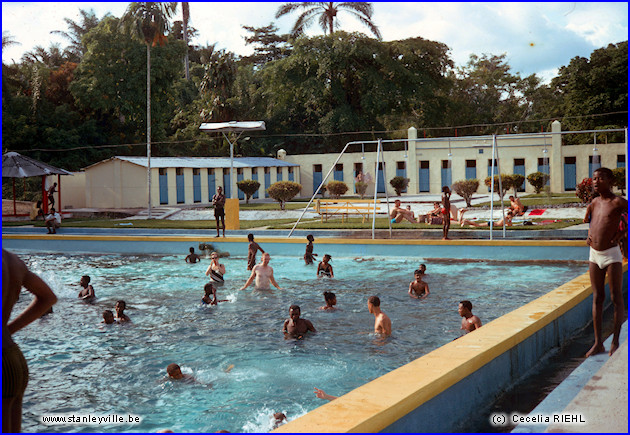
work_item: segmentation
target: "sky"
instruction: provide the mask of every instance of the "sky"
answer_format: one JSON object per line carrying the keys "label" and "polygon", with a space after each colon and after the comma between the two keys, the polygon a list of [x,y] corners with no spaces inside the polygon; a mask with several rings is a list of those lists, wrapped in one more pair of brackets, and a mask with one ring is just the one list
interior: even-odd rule
{"label": "sky", "polygon": [[[505,55],[513,73],[518,73],[523,77],[535,73],[546,82],[556,75],[559,67],[566,65],[576,56],[589,57],[593,50],[628,39],[628,2],[547,2],[541,3],[519,2],[484,2],[466,3],[444,2],[372,2],[374,9],[373,20],[380,30],[384,41],[419,37],[444,43],[450,48],[450,55],[456,66],[465,66],[471,54]],[[48,48],[55,41],[65,47],[68,43],[62,36],[49,33],[54,30],[68,30],[63,18],[79,21],[79,9],[93,10],[99,18],[108,12],[120,18],[129,2],[2,2],[2,30],[9,33],[18,44],[3,50],[2,57],[4,63],[19,62],[23,53],[38,45]],[[274,19],[280,2],[190,2],[190,25],[198,30],[199,36],[191,42],[197,45],[216,44],[218,49],[226,49],[240,55],[252,54],[253,48],[245,45],[244,36],[249,35],[241,26],[263,27],[273,22],[281,33],[289,33],[298,13]],[[369,33],[368,29],[346,12],[338,15],[341,30]],[[315,22],[307,35],[323,34]],[[181,19],[181,6],[175,19]]]}

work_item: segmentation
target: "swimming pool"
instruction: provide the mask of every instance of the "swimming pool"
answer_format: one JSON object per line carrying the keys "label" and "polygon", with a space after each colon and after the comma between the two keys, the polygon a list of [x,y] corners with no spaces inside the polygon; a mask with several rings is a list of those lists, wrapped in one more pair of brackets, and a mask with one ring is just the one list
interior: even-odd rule
{"label": "swimming pool", "polygon": [[[428,264],[428,279],[432,295],[425,301],[410,300],[406,289],[420,260],[400,257],[360,258],[333,256],[336,280],[315,280],[315,266],[305,266],[299,258],[274,256],[271,262],[282,291],[236,291],[247,279],[245,256],[224,259],[227,268],[226,285],[219,289],[219,298],[231,301],[209,309],[199,307],[208,259],[194,265],[185,264],[180,256],[44,255],[18,254],[53,287],[59,299],[54,312],[15,336],[29,362],[31,379],[24,403],[24,431],[154,431],[162,427],[184,432],[212,432],[219,430],[258,432],[271,430],[270,414],[282,410],[291,420],[323,404],[312,393],[314,385],[338,396],[429,352],[459,336],[458,301],[469,298],[473,303],[475,312],[485,324],[584,272],[585,265],[552,266],[474,263],[454,264]],[[133,426],[45,426],[39,417],[53,413],[108,414],[134,414],[143,417],[143,423]],[[288,317],[288,307],[297,302],[302,308],[302,316],[312,321],[319,332],[301,342],[285,341],[281,335],[282,321]],[[374,293],[381,297],[383,310],[392,317],[394,336],[384,341],[371,334],[374,317],[367,312],[366,298]],[[112,309],[117,299],[125,299],[133,325],[99,327],[101,310]],[[163,381],[166,365],[175,361],[200,381],[194,385]],[[98,300],[92,306],[76,300],[78,279],[85,273],[91,276]],[[336,292],[339,312],[319,312],[325,290]],[[14,312],[24,307],[30,298],[23,297]],[[227,374],[224,369],[233,364],[234,368]]]}

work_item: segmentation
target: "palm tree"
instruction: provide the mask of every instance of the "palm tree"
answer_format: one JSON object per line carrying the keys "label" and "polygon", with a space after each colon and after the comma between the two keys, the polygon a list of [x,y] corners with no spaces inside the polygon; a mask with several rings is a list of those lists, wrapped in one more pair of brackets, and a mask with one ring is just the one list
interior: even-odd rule
{"label": "palm tree", "polygon": [[381,35],[379,29],[371,20],[373,12],[372,4],[368,2],[301,2],[297,3],[286,3],[280,6],[276,14],[277,19],[296,10],[304,10],[296,21],[291,33],[294,38],[303,34],[305,29],[310,26],[315,18],[319,16],[318,21],[321,28],[326,32],[332,34],[335,28],[339,27],[336,17],[340,11],[345,11],[353,15],[360,21],[367,26],[377,39],[381,39]]}
{"label": "palm tree", "polygon": [[[87,11],[80,9],[81,21],[77,22],[68,18],[64,18],[69,30],[67,32],[58,30],[52,31],[49,33],[61,35],[70,41],[70,47],[66,50],[76,57],[77,61],[81,59],[85,53],[86,49],[82,43],[82,38],[92,29],[98,26],[100,21],[95,14],[93,10]],[[103,18],[107,17],[109,14],[108,12]]]}
{"label": "palm tree", "polygon": [[151,151],[151,93],[150,82],[151,60],[151,46],[159,45],[164,45],[167,39],[165,35],[169,27],[169,20],[176,11],[177,2],[132,2],[123,16],[121,22],[124,30],[136,37],[146,44],[147,50],[147,159],[148,167],[147,171],[148,187],[148,218],[151,219],[151,167],[150,163]]}
{"label": "palm tree", "polygon": [[182,2],[182,6],[183,22],[182,21],[183,28],[183,32],[184,40],[186,44],[185,65],[185,76],[186,80],[190,80],[189,69],[189,56],[188,52],[189,48],[188,31],[188,26],[190,15],[189,6],[189,2]]}

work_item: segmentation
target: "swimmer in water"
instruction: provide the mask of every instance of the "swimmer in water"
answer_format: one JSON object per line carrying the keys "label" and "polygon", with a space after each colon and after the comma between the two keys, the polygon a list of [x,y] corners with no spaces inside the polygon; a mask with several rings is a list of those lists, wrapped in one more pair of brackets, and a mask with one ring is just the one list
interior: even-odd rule
{"label": "swimmer in water", "polygon": [[332,265],[329,264],[330,259],[331,261],[331,257],[329,254],[325,254],[322,261],[319,263],[317,271],[317,276],[320,277],[325,277],[334,278],[333,269]]}
{"label": "swimmer in water", "polygon": [[200,257],[194,252],[194,247],[190,247],[189,250],[189,255],[187,255],[185,259],[186,263],[190,263],[192,264],[200,261]]}
{"label": "swimmer in water", "polygon": [[287,418],[285,414],[280,412],[278,412],[273,414],[274,423],[273,424],[273,429],[275,429],[286,422]]}
{"label": "swimmer in water", "polygon": [[408,293],[410,297],[418,299],[423,299],[427,297],[430,293],[428,284],[422,280],[423,274],[419,269],[414,272],[414,281],[410,282]]}
{"label": "swimmer in water", "polygon": [[174,380],[178,380],[193,381],[195,380],[193,376],[188,374],[183,374],[179,365],[178,364],[172,363],[167,366],[167,374],[170,379]]}
{"label": "swimmer in water", "polygon": [[320,306],[320,310],[334,310],[338,309],[335,306],[337,302],[336,299],[336,295],[332,292],[327,292],[327,291],[323,293],[325,299],[326,305],[321,307]]}
{"label": "swimmer in water", "polygon": [[369,296],[367,304],[369,312],[374,315],[375,319],[374,330],[375,333],[380,334],[387,336],[391,335],[392,329],[392,325],[391,320],[385,313],[381,311],[380,306],[380,299],[376,296]]}
{"label": "swimmer in water", "polygon": [[314,388],[314,392],[317,398],[318,398],[330,401],[334,400],[338,398],[338,396],[333,396],[324,392],[324,391],[315,387]]}
{"label": "swimmer in water", "polygon": [[426,265],[421,263],[418,269],[423,277],[425,276],[426,272]]}
{"label": "swimmer in water", "polygon": [[92,301],[95,297],[94,289],[90,284],[90,277],[86,275],[82,276],[79,283],[83,289],[79,292],[78,297],[86,301]]}
{"label": "swimmer in water", "polygon": [[262,256],[260,264],[255,265],[249,278],[244,286],[239,290],[243,290],[246,288],[255,280],[255,288],[261,290],[266,290],[270,288],[270,284],[273,284],[279,291],[281,289],[275,280],[273,274],[273,268],[269,266],[270,254],[266,252]]}
{"label": "swimmer in water", "polygon": [[216,292],[216,290],[212,284],[213,283],[207,283],[204,287],[204,293],[205,293],[201,300],[202,304],[211,305],[217,305]]}
{"label": "swimmer in water", "polygon": [[305,264],[310,265],[308,264],[313,264],[314,258],[318,255],[313,253],[313,245],[314,239],[313,235],[310,234],[306,236],[308,243],[306,246],[306,251],[304,255]]}
{"label": "swimmer in water", "polygon": [[101,323],[107,324],[111,324],[115,323],[115,320],[113,312],[110,310],[104,310],[102,313],[103,320]]}
{"label": "swimmer in water", "polygon": [[212,252],[210,256],[211,262],[206,271],[205,274],[210,277],[211,280],[215,286],[219,286],[223,285],[224,281],[224,276],[226,272],[225,266],[219,263],[219,257],[217,252]]}
{"label": "swimmer in water", "polygon": [[481,320],[477,316],[472,314],[472,309],[473,307],[470,301],[465,300],[460,302],[458,312],[462,318],[461,326],[461,330],[463,330],[467,333],[474,331],[482,326]]}
{"label": "swimmer in water", "polygon": [[292,305],[289,310],[290,318],[286,320],[283,325],[283,331],[285,338],[291,338],[302,339],[305,334],[309,331],[316,332],[316,330],[311,322],[308,320],[300,318],[301,310],[298,305]]}
{"label": "swimmer in water", "polygon": [[265,251],[254,241],[254,235],[250,233],[247,237],[249,241],[248,250],[248,257],[247,270],[252,270],[256,263],[256,254],[259,249],[264,255]]}
{"label": "swimmer in water", "polygon": [[116,315],[116,319],[119,323],[123,323],[130,322],[130,318],[126,315],[125,316],[124,311],[126,308],[126,304],[124,300],[119,300],[118,302],[117,300],[115,307]]}

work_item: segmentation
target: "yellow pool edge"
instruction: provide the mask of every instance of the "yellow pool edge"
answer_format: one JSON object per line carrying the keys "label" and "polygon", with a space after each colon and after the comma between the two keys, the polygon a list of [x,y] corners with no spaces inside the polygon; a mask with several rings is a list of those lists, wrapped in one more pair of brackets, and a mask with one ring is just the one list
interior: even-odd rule
{"label": "yellow pool edge", "polygon": [[[344,395],[272,431],[277,433],[368,432],[378,432],[388,427],[424,403],[433,398],[534,334],[592,295],[589,274],[585,273],[535,300],[485,325],[480,329],[447,344]],[[623,271],[627,274],[627,261],[623,262]]]}
{"label": "yellow pool edge", "polygon": [[[584,247],[586,243],[582,240],[474,240],[467,239],[461,240],[413,239],[373,239],[335,238],[317,238],[317,244],[349,244],[360,245],[364,244],[371,245],[442,245],[465,246],[554,246],[569,247],[573,246]],[[204,241],[218,243],[249,243],[246,237],[235,237],[217,238],[212,236],[202,235],[183,236],[179,235],[151,235],[137,236],[115,235],[87,235],[65,234],[3,234],[1,239],[14,240],[75,240],[98,241],[144,241],[167,242],[187,242]],[[303,238],[287,238],[256,236],[256,241],[260,243],[285,243],[304,244]]]}

